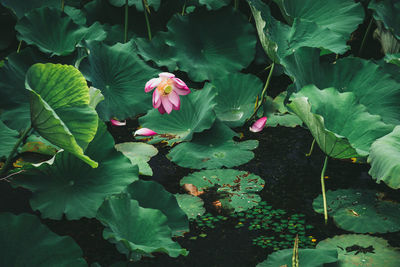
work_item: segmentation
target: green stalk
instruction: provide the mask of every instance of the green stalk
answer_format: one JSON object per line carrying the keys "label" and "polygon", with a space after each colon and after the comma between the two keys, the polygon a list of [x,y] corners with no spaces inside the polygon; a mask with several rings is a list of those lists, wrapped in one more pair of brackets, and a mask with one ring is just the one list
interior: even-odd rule
{"label": "green stalk", "polygon": [[143,7],[145,15],[146,24],[148,33],[148,37],[151,42],[152,37],[150,25],[149,21],[148,16],[144,2],[144,0],[142,0]]}
{"label": "green stalk", "polygon": [[371,19],[369,23],[365,33],[362,40],[359,51],[359,56],[361,56],[364,48],[365,46],[366,39],[369,32],[371,28],[373,21],[373,17],[371,17]]}
{"label": "green stalk", "polygon": [[16,52],[19,53],[22,45],[22,41],[21,39],[18,45],[17,50]]}
{"label": "green stalk", "polygon": [[234,9],[237,10],[239,5],[239,0],[234,0]]}
{"label": "green stalk", "polygon": [[126,0],[125,3],[125,15],[124,32],[124,43],[128,42],[127,41],[128,29],[128,10],[129,12],[128,0]]}
{"label": "green stalk", "polygon": [[184,16],[185,14],[186,4],[186,0],[184,2],[184,6],[183,4],[181,15]]}
{"label": "green stalk", "polygon": [[325,187],[324,178],[327,165],[328,161],[328,156],[325,156],[325,158],[323,168],[321,172],[321,180],[322,194],[324,209],[324,219],[326,225],[328,221],[328,219],[327,204],[325,191]]}
{"label": "green stalk", "polygon": [[31,131],[32,127],[33,126],[30,126],[24,131],[18,141],[16,142],[5,163],[1,169],[0,172],[0,177],[4,175],[9,168],[12,162],[13,157],[17,150],[20,145],[27,136],[30,131]]}
{"label": "green stalk", "polygon": [[315,142],[316,142],[315,138],[314,138],[309,151],[310,152],[306,153],[307,158],[308,157],[311,156],[312,152],[314,148]]}
{"label": "green stalk", "polygon": [[64,12],[64,7],[65,5],[64,0],[61,0],[61,11]]}
{"label": "green stalk", "polygon": [[261,94],[260,100],[258,105],[255,109],[252,115],[247,121],[250,121],[257,113],[259,109],[262,105],[264,102],[264,100],[267,88],[268,88],[272,74],[274,69],[274,63],[275,65],[274,61],[271,65],[271,66],[267,80],[265,85]]}

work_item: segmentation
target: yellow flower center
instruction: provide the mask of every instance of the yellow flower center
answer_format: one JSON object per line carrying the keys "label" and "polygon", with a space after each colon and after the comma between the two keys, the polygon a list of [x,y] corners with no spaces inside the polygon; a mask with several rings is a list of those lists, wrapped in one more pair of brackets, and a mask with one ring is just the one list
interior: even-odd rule
{"label": "yellow flower center", "polygon": [[173,91],[173,86],[172,88],[173,82],[173,80],[172,79],[168,79],[163,81],[158,85],[157,89],[161,94],[166,95],[167,95]]}

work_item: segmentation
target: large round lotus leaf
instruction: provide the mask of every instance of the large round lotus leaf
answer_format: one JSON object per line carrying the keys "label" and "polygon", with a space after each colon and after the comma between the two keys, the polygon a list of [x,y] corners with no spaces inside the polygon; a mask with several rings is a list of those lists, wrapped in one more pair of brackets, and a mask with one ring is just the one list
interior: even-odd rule
{"label": "large round lotus leaf", "polygon": [[19,153],[31,152],[45,155],[54,156],[60,148],[57,148],[45,139],[37,135],[33,134],[26,139],[26,140],[25,144],[21,147],[18,150]]}
{"label": "large round lotus leaf", "polygon": [[[132,252],[142,254],[147,254],[157,252],[163,252],[172,257],[178,257],[180,254],[185,256],[189,253],[186,250],[181,248],[179,244],[171,240],[172,235],[171,230],[167,224],[168,218],[159,210],[140,207],[137,201],[130,199],[126,194],[122,194],[106,199],[99,209],[96,218],[103,223],[106,227],[103,232],[103,237],[113,243],[117,243],[117,248],[128,255]],[[157,197],[156,195],[151,197]]]}
{"label": "large round lotus leaf", "polygon": [[138,142],[127,142],[121,143],[115,145],[116,150],[122,152],[126,157],[130,159],[131,163],[134,165],[138,165],[140,174],[145,175],[152,176],[153,172],[150,166],[147,162],[154,156],[158,153],[158,150],[153,146],[149,144]]}
{"label": "large round lotus leaf", "polygon": [[[143,2],[142,1],[144,0],[128,0],[128,6],[132,6],[133,5],[135,6],[137,10],[142,11],[144,10]],[[146,1],[149,7],[152,7],[157,11],[160,5],[160,1],[162,0],[148,0]],[[120,7],[125,6],[126,2],[126,0],[109,0],[109,2],[113,5],[117,7]]]}
{"label": "large round lotus leaf", "polygon": [[97,108],[100,118],[106,121],[113,117],[124,119],[145,112],[152,107],[151,94],[144,93],[144,87],[147,81],[157,75],[158,71],[146,65],[133,51],[133,45],[131,42],[124,44],[119,43],[113,46],[109,46],[105,44],[97,42],[91,42],[86,45],[90,52],[87,58],[81,63],[80,68],[87,79],[92,82],[93,86],[101,90],[105,100],[100,103]]}
{"label": "large round lotus leaf", "polygon": [[300,18],[306,20],[315,22],[320,27],[329,29],[331,31],[339,34],[346,40],[350,39],[350,34],[357,29],[358,24],[362,23],[364,18],[364,9],[360,3],[356,3],[352,0],[337,0],[328,2],[321,0],[274,0],[280,7],[283,14],[290,24],[293,22],[294,18]]}
{"label": "large round lotus leaf", "polygon": [[55,55],[67,55],[73,52],[80,41],[84,39],[89,40],[101,40],[105,38],[105,33],[99,25],[100,24],[94,24],[90,27],[86,27],[75,23],[71,17],[62,13],[61,10],[54,8],[44,7],[42,8],[34,9],[19,20],[15,28],[18,32],[18,38],[31,45],[36,45],[41,51]]}
{"label": "large round lotus leaf", "polygon": [[368,266],[398,267],[400,262],[400,250],[397,248],[390,247],[387,241],[381,238],[367,235],[341,235],[326,239],[318,243],[317,248],[320,249],[336,249],[339,257],[338,266],[341,267]]}
{"label": "large round lotus leaf", "polygon": [[400,53],[396,53],[398,54],[386,54],[384,58],[385,62],[389,63],[394,64],[400,67]]}
{"label": "large round lotus leaf", "polygon": [[[229,8],[205,12],[207,11],[192,13],[186,16],[182,16],[177,14],[172,17],[167,26],[169,33],[165,41],[174,51],[179,69],[187,72],[190,78],[195,81],[212,80],[222,76],[228,75],[233,72],[238,71],[248,66],[253,59],[255,54],[256,37],[252,26],[240,12],[236,12]],[[225,29],[235,29],[228,31]]]}
{"label": "large round lotus leaf", "polygon": [[233,73],[231,74],[222,76],[212,82],[214,89],[217,93],[216,100],[217,104],[214,109],[218,119],[225,123],[229,126],[234,127],[242,126],[245,122],[253,113],[257,95],[261,93],[263,86],[262,82],[257,76],[250,74]]}
{"label": "large round lotus leaf", "polygon": [[230,0],[198,0],[199,4],[204,5],[206,6],[208,10],[213,10],[218,9],[227,5],[232,1]]}
{"label": "large round lotus leaf", "polygon": [[217,121],[211,129],[195,135],[193,139],[189,142],[185,142],[178,145],[171,149],[167,156],[172,161],[182,167],[197,169],[216,169],[224,166],[229,168],[247,163],[254,158],[254,153],[250,151],[258,147],[258,140],[251,140],[240,142],[233,141],[232,138],[235,134],[228,126],[221,122]]}
{"label": "large round lotus leaf", "polygon": [[193,219],[204,214],[205,212],[204,203],[202,199],[196,196],[187,194],[175,194],[175,196],[181,209],[183,210],[189,219]]}
{"label": "large round lotus leaf", "polygon": [[217,191],[220,195],[220,200],[223,208],[232,209],[237,212],[249,209],[257,205],[261,198],[255,193],[263,189],[264,185],[264,181],[258,176],[248,172],[229,169],[217,169],[213,170],[207,170],[193,173],[181,179],[180,185],[189,184],[196,186],[199,191],[213,187],[217,187]]}
{"label": "large round lotus leaf", "polygon": [[40,221],[36,216],[28,214],[15,215],[10,213],[0,213],[0,266],[40,266],[47,267],[58,266],[62,267],[73,266],[88,266],[82,256],[82,251],[72,238],[67,236],[62,237],[57,235],[51,231],[44,225]]}
{"label": "large round lotus leaf", "polygon": [[373,10],[373,16],[376,21],[380,21],[384,24],[385,28],[389,30],[397,39],[400,39],[400,18],[398,15],[400,11],[400,2],[393,0],[388,0],[380,1],[372,0],[369,5],[368,8]]}
{"label": "large round lotus leaf", "polygon": [[294,127],[298,126],[302,124],[302,120],[296,115],[291,112],[289,112],[284,103],[285,98],[286,100],[287,93],[285,90],[273,99],[267,96],[266,102],[263,105],[264,113],[263,111],[263,116],[266,116],[267,118],[266,126],[276,127],[278,125],[286,127]]}
{"label": "large round lotus leaf", "polygon": [[321,90],[313,85],[305,86],[299,93],[294,94],[290,97],[291,102],[288,106],[306,125],[325,154],[334,158],[346,158],[367,156],[371,145],[375,140],[391,132],[393,127],[382,122],[381,117],[377,115],[372,115],[367,111],[366,107],[358,103],[352,92],[339,93],[335,88],[329,88]]}
{"label": "large round lotus leaf", "polygon": [[357,101],[367,107],[369,113],[380,115],[385,123],[400,124],[400,105],[398,104],[400,100],[400,82],[396,81],[394,77],[388,73],[380,66],[371,61],[358,58],[348,57],[339,59],[333,64],[320,62],[319,49],[305,48],[300,48],[296,53],[284,59],[285,71],[289,76],[294,78],[294,86],[290,89],[297,92],[306,85],[313,84],[320,88],[334,87],[341,92],[353,92],[357,99]]}
{"label": "large round lotus leaf", "polygon": [[72,66],[48,63],[44,64],[38,63],[30,67],[26,75],[26,85],[27,89],[30,93],[31,117],[32,126],[40,135],[55,145],[75,155],[93,167],[97,167],[97,163],[84,154],[84,150],[89,142],[93,139],[96,133],[98,124],[98,117],[95,109],[89,106],[90,99],[88,86],[84,77],[77,69]]}
{"label": "large round lotus leaf", "polygon": [[[369,190],[341,189],[341,190],[331,191],[329,190],[326,195],[328,209],[328,213],[339,227],[345,230],[360,233],[378,233],[395,232],[400,230],[400,207],[399,203],[382,199],[375,191]],[[313,205],[314,210],[319,213],[323,213],[323,205],[322,196],[320,195],[314,200]]]}
{"label": "large round lotus leaf", "polygon": [[156,182],[152,181],[146,181],[140,180],[135,182],[127,187],[126,192],[130,194],[131,199],[137,200],[140,206],[144,208],[148,208],[157,209],[163,212],[163,214],[167,216],[168,220],[167,224],[171,228],[173,236],[180,236],[184,233],[189,231],[188,219],[186,215],[180,208],[176,199],[174,195],[165,190],[163,186]]}
{"label": "large round lotus leaf", "polygon": [[10,129],[0,120],[0,141],[1,139],[0,148],[0,158],[4,157],[8,157],[19,138],[18,139],[19,134],[18,131]]}
{"label": "large round lotus leaf", "polygon": [[138,119],[143,127],[151,129],[161,135],[154,138],[166,139],[171,144],[192,139],[193,134],[211,128],[215,120],[215,114],[213,109],[216,104],[215,99],[215,92],[209,87],[205,87],[204,89],[193,92],[189,95],[180,97],[181,101],[180,110],[174,111],[169,114],[160,114],[158,110],[154,109],[148,112],[148,114]]}
{"label": "large round lotus leaf", "polygon": [[[363,10],[360,4],[356,4],[352,1],[346,1],[344,5],[349,5],[348,8],[337,8],[344,1],[331,1],[329,5],[322,1],[306,1],[310,6],[314,6],[313,8],[318,9],[321,5],[329,9],[334,9],[329,12],[324,12],[325,8],[311,17],[314,17],[315,21],[301,17],[308,17],[303,14],[299,17],[295,17],[291,26],[283,23],[273,18],[270,11],[269,7],[260,0],[248,0],[249,4],[255,20],[257,29],[262,46],[269,57],[275,62],[279,62],[285,57],[293,53],[301,47],[309,47],[324,48],[338,54],[346,52],[349,48],[346,44],[347,38],[353,30],[357,29],[357,22],[361,23],[364,17]],[[296,7],[302,8],[305,1],[300,1],[293,2]],[[352,10],[352,13],[347,12]]]}
{"label": "large round lotus leaf", "polygon": [[389,186],[395,189],[400,188],[400,125],[394,128],[393,132],[377,140],[372,144],[368,161],[371,165],[369,173],[379,184],[382,180]]}
{"label": "large round lotus leaf", "polygon": [[375,30],[373,34],[374,38],[378,40],[380,42],[381,46],[381,51],[385,54],[389,54],[398,53],[400,50],[400,40],[398,40],[390,30],[386,29],[382,21],[376,21],[377,28]]}
{"label": "large round lotus leaf", "polygon": [[128,159],[123,156],[120,152],[115,151],[113,138],[107,131],[105,125],[100,122],[98,131],[95,138],[89,145],[86,151],[88,155],[99,162],[99,167],[94,169],[67,152],[63,152],[56,154],[53,165],[43,164],[36,168],[25,172],[24,174],[13,180],[14,184],[33,191],[33,196],[30,203],[34,210],[39,210],[44,218],[61,219],[64,213],[68,219],[78,219],[84,217],[91,218],[95,216],[97,210],[107,196],[119,193],[124,190],[127,186],[138,179],[138,168],[132,165]]}
{"label": "large round lotus leaf", "polygon": [[[4,6],[11,9],[16,15],[18,19],[20,19],[25,16],[25,14],[29,12],[34,9],[42,7],[48,7],[61,8],[61,1],[59,0],[28,0],[30,1],[22,0],[0,0],[0,3]],[[70,2],[69,0],[66,1]]]}
{"label": "large round lotus leaf", "polygon": [[[326,266],[323,264],[333,263],[338,261],[338,252],[334,249],[298,249],[299,262],[299,266],[314,267],[321,267]],[[269,255],[267,259],[263,262],[258,264],[256,267],[272,267],[287,266],[291,266],[292,262],[293,253],[293,249],[283,249],[285,250],[280,250]]]}

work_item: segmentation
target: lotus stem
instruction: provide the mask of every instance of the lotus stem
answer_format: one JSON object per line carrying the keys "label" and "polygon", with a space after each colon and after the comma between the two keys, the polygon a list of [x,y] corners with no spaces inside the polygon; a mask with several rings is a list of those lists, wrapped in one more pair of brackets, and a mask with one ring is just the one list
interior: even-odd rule
{"label": "lotus stem", "polygon": [[127,41],[128,31],[128,21],[129,9],[128,0],[126,0],[125,3],[125,13],[124,30],[124,43],[128,42]]}
{"label": "lotus stem", "polygon": [[65,0],[61,0],[61,11],[64,12]]}
{"label": "lotus stem", "polygon": [[292,267],[299,267],[299,259],[298,255],[299,239],[298,235],[297,233],[295,240],[293,250],[292,263]]}
{"label": "lotus stem", "polygon": [[149,40],[151,41],[152,37],[150,25],[149,21],[148,14],[147,15],[148,8],[145,4],[144,1],[146,0],[142,0],[143,8],[144,10],[146,23],[148,35]]}
{"label": "lotus stem", "polygon": [[314,138],[311,145],[309,152],[305,154],[307,157],[310,157],[313,151],[316,140],[315,138]]}
{"label": "lotus stem", "polygon": [[324,178],[327,165],[328,161],[328,156],[325,156],[325,158],[323,168],[321,172],[321,182],[322,194],[324,209],[324,219],[326,225],[328,221],[328,219],[327,204],[325,190],[325,185]]}
{"label": "lotus stem", "polygon": [[21,39],[18,45],[17,50],[16,52],[19,53],[22,45],[22,41]]}
{"label": "lotus stem", "polygon": [[[257,113],[259,109],[262,105],[264,103],[266,91],[269,85],[270,81],[274,68],[275,61],[271,65],[268,77],[265,85],[261,94],[260,100],[259,103],[255,109],[253,113],[249,119],[247,121],[251,120]],[[268,66],[267,69],[269,68]]]}
{"label": "lotus stem", "polygon": [[239,5],[239,0],[234,0],[234,9],[237,10]]}
{"label": "lotus stem", "polygon": [[371,19],[369,23],[365,33],[362,40],[359,51],[359,56],[361,56],[363,52],[363,48],[364,49],[367,36],[372,26],[373,21],[373,17],[371,17]]}
{"label": "lotus stem", "polygon": [[184,2],[184,6],[183,4],[181,15],[184,16],[185,14],[186,4],[186,0]]}
{"label": "lotus stem", "polygon": [[6,160],[6,161],[0,171],[0,177],[4,175],[9,168],[12,162],[13,157],[20,145],[27,136],[31,130],[33,126],[29,126],[21,135],[21,136],[15,144],[12,150]]}

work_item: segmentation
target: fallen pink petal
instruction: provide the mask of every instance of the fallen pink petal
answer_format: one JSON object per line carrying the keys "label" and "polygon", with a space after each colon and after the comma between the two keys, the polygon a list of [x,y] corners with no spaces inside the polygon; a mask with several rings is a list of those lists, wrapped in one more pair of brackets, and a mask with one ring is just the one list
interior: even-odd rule
{"label": "fallen pink petal", "polygon": [[250,131],[253,132],[260,132],[265,126],[267,119],[267,117],[263,117],[259,119],[250,127]]}
{"label": "fallen pink petal", "polygon": [[122,121],[119,121],[114,119],[110,119],[111,124],[115,126],[125,126],[126,124],[126,120]]}
{"label": "fallen pink petal", "polygon": [[150,136],[157,135],[157,133],[150,129],[146,128],[142,128],[140,129],[136,131],[135,130],[134,136],[139,135],[146,136]]}
{"label": "fallen pink petal", "polygon": [[180,100],[179,95],[186,95],[191,92],[187,85],[180,79],[175,77],[175,74],[164,72],[160,73],[158,78],[153,78],[148,81],[145,86],[145,93],[151,92],[154,88],[152,104],[154,108],[158,109],[161,114],[167,113],[170,114],[172,110],[180,110]]}

